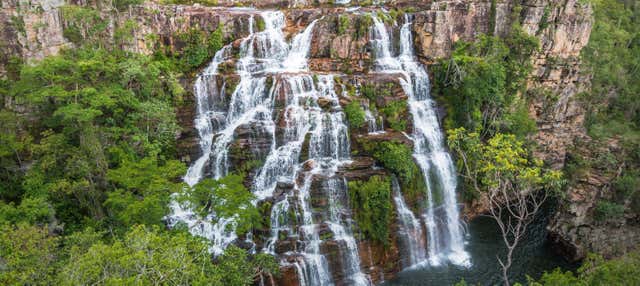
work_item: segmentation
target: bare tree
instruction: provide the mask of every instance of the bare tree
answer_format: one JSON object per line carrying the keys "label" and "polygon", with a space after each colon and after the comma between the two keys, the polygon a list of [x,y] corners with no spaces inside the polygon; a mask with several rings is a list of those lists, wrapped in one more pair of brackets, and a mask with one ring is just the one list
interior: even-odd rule
{"label": "bare tree", "polygon": [[509,270],[513,263],[513,255],[514,251],[525,235],[528,227],[533,220],[543,204],[552,192],[558,190],[563,183],[560,172],[544,169],[540,160],[532,159],[529,151],[524,147],[524,143],[512,135],[498,134],[486,142],[481,142],[479,134],[467,132],[464,128],[449,130],[449,145],[457,156],[461,171],[461,175],[465,180],[466,186],[488,201],[488,212],[486,216],[493,218],[500,230],[507,251],[504,257],[496,256],[501,267],[504,285],[509,286]]}
{"label": "bare tree", "polygon": [[500,230],[505,245],[507,249],[504,259],[497,255],[497,259],[502,269],[502,275],[505,285],[510,285],[508,272],[513,262],[513,254],[515,249],[524,236],[530,223],[534,220],[540,208],[548,196],[548,192],[529,189],[523,190],[514,187],[511,182],[505,181],[499,187],[489,189],[487,196],[489,201],[489,211],[488,216],[494,219]]}

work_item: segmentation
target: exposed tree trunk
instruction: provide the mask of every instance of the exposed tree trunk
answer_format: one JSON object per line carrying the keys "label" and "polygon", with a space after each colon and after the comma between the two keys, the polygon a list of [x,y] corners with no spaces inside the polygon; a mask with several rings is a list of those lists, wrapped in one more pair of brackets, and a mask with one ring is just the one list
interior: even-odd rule
{"label": "exposed tree trunk", "polygon": [[502,269],[502,273],[504,285],[509,286],[509,270],[513,262],[513,255],[514,251],[524,236],[529,225],[535,217],[548,196],[544,190],[540,191],[529,189],[520,189],[508,181],[501,181],[500,185],[494,188],[489,191],[489,216],[495,220],[500,230],[505,245],[507,249],[505,257],[496,256]]}

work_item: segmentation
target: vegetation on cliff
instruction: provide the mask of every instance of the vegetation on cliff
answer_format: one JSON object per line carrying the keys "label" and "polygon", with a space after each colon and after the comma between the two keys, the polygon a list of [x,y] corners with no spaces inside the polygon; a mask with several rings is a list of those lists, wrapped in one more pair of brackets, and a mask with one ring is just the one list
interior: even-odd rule
{"label": "vegetation on cliff", "polygon": [[544,286],[567,285],[585,286],[592,285],[636,285],[640,284],[640,253],[633,252],[616,259],[606,261],[600,256],[593,254],[589,256],[578,270],[576,274],[570,271],[563,272],[561,269],[557,269],[552,272],[544,274],[540,280],[536,281],[530,280],[528,285],[533,286]]}
{"label": "vegetation on cliff", "polygon": [[256,197],[243,185],[244,179],[243,175],[230,174],[218,180],[210,179],[204,179],[194,186],[189,188],[185,188],[180,194],[178,200],[189,204],[203,219],[212,213],[216,213],[216,219],[223,219],[235,218],[236,224],[236,232],[243,235],[253,228],[259,226],[262,220],[257,208],[251,203]]}
{"label": "vegetation on cliff", "polygon": [[483,35],[474,43],[459,42],[450,59],[443,60],[433,68],[435,76],[434,87],[434,92],[443,96],[448,113],[445,123],[445,129],[454,129],[458,127],[464,127],[471,131],[479,132],[484,140],[498,133],[505,132],[522,137],[535,131],[535,123],[528,116],[527,102],[523,95],[527,77],[532,69],[531,54],[537,50],[539,46],[538,39],[527,34],[517,23],[511,29],[510,34],[505,38]]}
{"label": "vegetation on cliff", "polygon": [[[187,167],[176,159],[175,138],[179,131],[175,111],[185,93],[177,79],[202,67],[223,44],[221,25],[210,35],[197,28],[173,35],[178,42],[173,49],[164,49],[158,39],[155,54],[148,56],[123,51],[123,46],[134,44],[130,31],[136,28],[134,21],[113,25],[95,10],[73,6],[63,8],[64,36],[78,47],[28,67],[13,58],[6,80],[0,80],[0,95],[5,106],[0,112],[0,258],[0,285],[51,284],[72,285],[98,283],[127,284],[179,283],[186,284],[248,285],[259,271],[277,272],[275,261],[267,255],[249,256],[244,250],[233,247],[215,261],[207,252],[207,243],[180,229],[163,229],[170,194],[183,192],[182,200],[194,206],[201,217],[213,211],[223,217],[237,216],[240,209],[238,233],[242,234],[268,220],[271,203],[263,205],[260,212],[249,202],[255,198],[244,187],[242,176],[234,175],[217,180],[204,180],[191,189],[179,181]],[[465,198],[472,201],[502,185],[510,195],[516,189],[536,190],[555,187],[562,182],[558,172],[551,171],[533,157],[527,136],[536,130],[535,122],[528,117],[526,82],[532,67],[530,57],[538,49],[538,42],[515,24],[506,38],[484,35],[472,43],[458,43],[452,57],[435,65],[434,93],[441,95],[449,114],[444,125],[449,129],[449,145],[458,156],[459,170],[464,170]],[[582,56],[593,74],[593,90],[582,95],[588,111],[588,133],[602,145],[611,143],[622,148],[621,154],[602,154],[596,161],[588,161],[573,153],[566,171],[573,175],[603,165],[618,173],[609,185],[615,194],[599,201],[593,212],[599,221],[616,220],[640,213],[640,129],[640,72],[640,17],[638,4],[629,1],[593,0],[596,22],[590,44]],[[385,244],[389,242],[392,215],[390,177],[374,176],[366,180],[349,182],[350,201],[359,230],[366,238]],[[629,255],[618,261],[605,262],[590,258],[576,275],[559,271],[547,274],[531,285],[581,285],[618,284],[637,280],[638,255]],[[387,170],[398,176],[410,206],[415,207],[417,197],[424,194],[424,177],[414,161],[408,142],[363,142],[363,150]],[[393,97],[392,87],[363,84],[361,92],[371,103],[370,109],[384,116],[385,125],[398,132],[408,130],[406,101]],[[373,21],[369,14],[353,18],[343,15],[335,18],[338,36],[353,32],[356,38],[365,37]],[[361,128],[365,123],[365,114],[360,101],[353,101],[343,108],[351,128]],[[545,9],[540,29],[548,28],[551,9]],[[246,160],[237,171],[247,171],[260,162]],[[386,23],[401,17],[394,8],[389,16],[379,15]],[[139,0],[121,0],[113,3],[119,10]],[[177,1],[172,3],[206,3],[213,6],[217,1]],[[257,18],[256,28],[263,31],[265,22]]]}
{"label": "vegetation on cliff", "polygon": [[[180,131],[175,112],[186,92],[178,81],[183,73],[189,73],[207,61],[222,45],[221,28],[207,36],[195,29],[178,36],[185,44],[182,48],[171,52],[161,50],[150,56],[124,51],[121,47],[131,23],[115,27],[114,39],[107,36],[107,24],[94,9],[69,6],[62,10],[66,20],[65,35],[79,46],[32,65],[17,65],[1,84],[4,107],[0,112],[0,166],[3,171],[0,175],[0,254],[1,258],[0,285],[80,285],[97,283],[118,284],[186,284],[249,285],[260,270],[277,271],[277,265],[270,255],[248,255],[244,249],[231,248],[214,262],[208,251],[209,243],[182,230],[167,230],[163,219],[169,212],[170,195],[185,189],[199,195],[197,201],[226,216],[232,216],[244,209],[240,231],[244,232],[260,219],[256,210],[244,208],[252,197],[236,175],[219,181],[206,181],[191,190],[180,181],[187,167],[176,159],[176,138]],[[201,197],[214,191],[235,204],[226,204]]]}
{"label": "vegetation on cliff", "polygon": [[385,245],[389,244],[389,227],[392,217],[391,213],[392,209],[391,200],[391,181],[389,177],[374,176],[365,181],[353,181],[348,183],[349,194],[351,206],[355,213],[355,217],[359,230],[368,238]]}
{"label": "vegetation on cliff", "polygon": [[606,171],[614,173],[609,189],[612,195],[599,202],[594,212],[595,218],[602,220],[623,218],[626,213],[637,217],[640,213],[640,131],[640,5],[635,1],[595,0],[591,3],[594,7],[595,21],[589,44],[583,49],[582,57],[588,67],[587,72],[592,74],[592,89],[582,95],[582,99],[587,112],[586,124],[591,140],[591,149],[603,150],[597,146],[617,146],[616,151],[610,150],[598,155],[595,160],[589,159],[578,152],[573,152],[567,169],[578,178],[580,174],[588,174],[603,166],[608,166]]}
{"label": "vegetation on cliff", "polygon": [[[523,31],[517,21],[512,27],[508,37],[480,36],[478,40],[472,43],[462,42],[457,46],[450,59],[444,60],[433,69],[436,77],[434,88],[435,93],[442,95],[449,114],[444,125],[449,131],[449,145],[456,148],[459,155],[464,153],[475,154],[471,156],[484,156],[486,150],[473,150],[468,148],[482,146],[482,142],[489,141],[493,138],[512,138],[518,142],[536,130],[535,122],[528,115],[527,102],[523,95],[527,77],[532,69],[530,55],[538,49],[539,44],[537,39]],[[481,179],[465,177],[464,199],[470,200],[479,199],[477,184],[484,184]],[[482,164],[473,165],[471,158],[469,162],[464,162],[458,158],[458,170],[464,170],[466,164],[470,169],[468,173],[476,173],[481,172]],[[478,144],[473,146],[460,144],[468,139],[476,140]],[[458,136],[468,131],[468,135]]]}
{"label": "vegetation on cliff", "polygon": [[350,127],[355,128],[359,128],[363,127],[366,121],[365,117],[365,113],[364,109],[360,105],[360,101],[352,101],[344,107],[344,112],[347,118]]}
{"label": "vegetation on cliff", "polygon": [[525,236],[528,226],[533,220],[546,198],[563,185],[562,173],[545,168],[542,161],[533,158],[530,144],[525,137],[536,130],[535,122],[528,116],[528,103],[525,97],[527,79],[533,67],[531,56],[539,47],[538,39],[525,32],[516,17],[520,10],[517,6],[513,12],[513,23],[507,36],[503,38],[492,36],[480,36],[475,42],[458,44],[450,59],[442,61],[435,69],[436,79],[435,90],[442,95],[450,115],[445,123],[448,130],[448,144],[456,156],[459,174],[464,183],[464,198],[468,201],[478,200],[486,202],[487,211],[497,224],[507,250],[505,255],[497,257],[502,270],[503,285],[510,285],[511,281],[509,270],[513,263],[513,252]]}

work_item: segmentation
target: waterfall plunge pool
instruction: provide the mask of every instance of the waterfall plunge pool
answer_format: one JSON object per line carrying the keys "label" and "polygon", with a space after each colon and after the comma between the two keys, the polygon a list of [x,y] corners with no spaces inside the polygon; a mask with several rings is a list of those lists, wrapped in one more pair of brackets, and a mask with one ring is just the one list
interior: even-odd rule
{"label": "waterfall plunge pool", "polygon": [[[471,257],[472,266],[467,268],[449,264],[438,266],[427,266],[420,268],[406,270],[398,274],[397,277],[382,284],[384,286],[422,286],[435,285],[440,286],[453,285],[463,279],[470,285],[501,285],[501,270],[496,258],[496,253],[504,254],[505,249],[500,232],[492,218],[481,216],[470,221],[468,225],[467,242],[465,248]],[[564,270],[575,270],[579,264],[569,263],[551,249],[551,245],[547,240],[547,233],[546,226],[554,211],[553,202],[548,202],[541,212],[529,227],[527,236],[521,241],[514,254],[514,263],[510,271],[513,282],[526,282],[526,274],[537,280],[544,271],[551,271],[559,266]]]}

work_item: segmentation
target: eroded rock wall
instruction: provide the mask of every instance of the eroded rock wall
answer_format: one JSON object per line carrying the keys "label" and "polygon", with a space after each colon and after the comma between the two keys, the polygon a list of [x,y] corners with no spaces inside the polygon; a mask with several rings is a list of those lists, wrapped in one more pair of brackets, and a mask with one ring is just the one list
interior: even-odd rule
{"label": "eroded rock wall", "polygon": [[621,199],[621,194],[616,194],[612,181],[621,176],[623,168],[614,162],[623,160],[620,143],[615,139],[611,139],[601,142],[587,138],[579,138],[572,149],[567,163],[571,165],[571,172],[570,183],[563,198],[563,203],[550,224],[551,233],[550,237],[556,248],[568,259],[575,261],[582,259],[590,252],[598,253],[608,258],[620,256],[637,248],[640,243],[640,218],[637,214],[629,213],[619,216],[610,217],[598,212],[598,204],[604,201],[617,201],[622,203],[625,208],[638,209],[637,202],[630,199]]}

